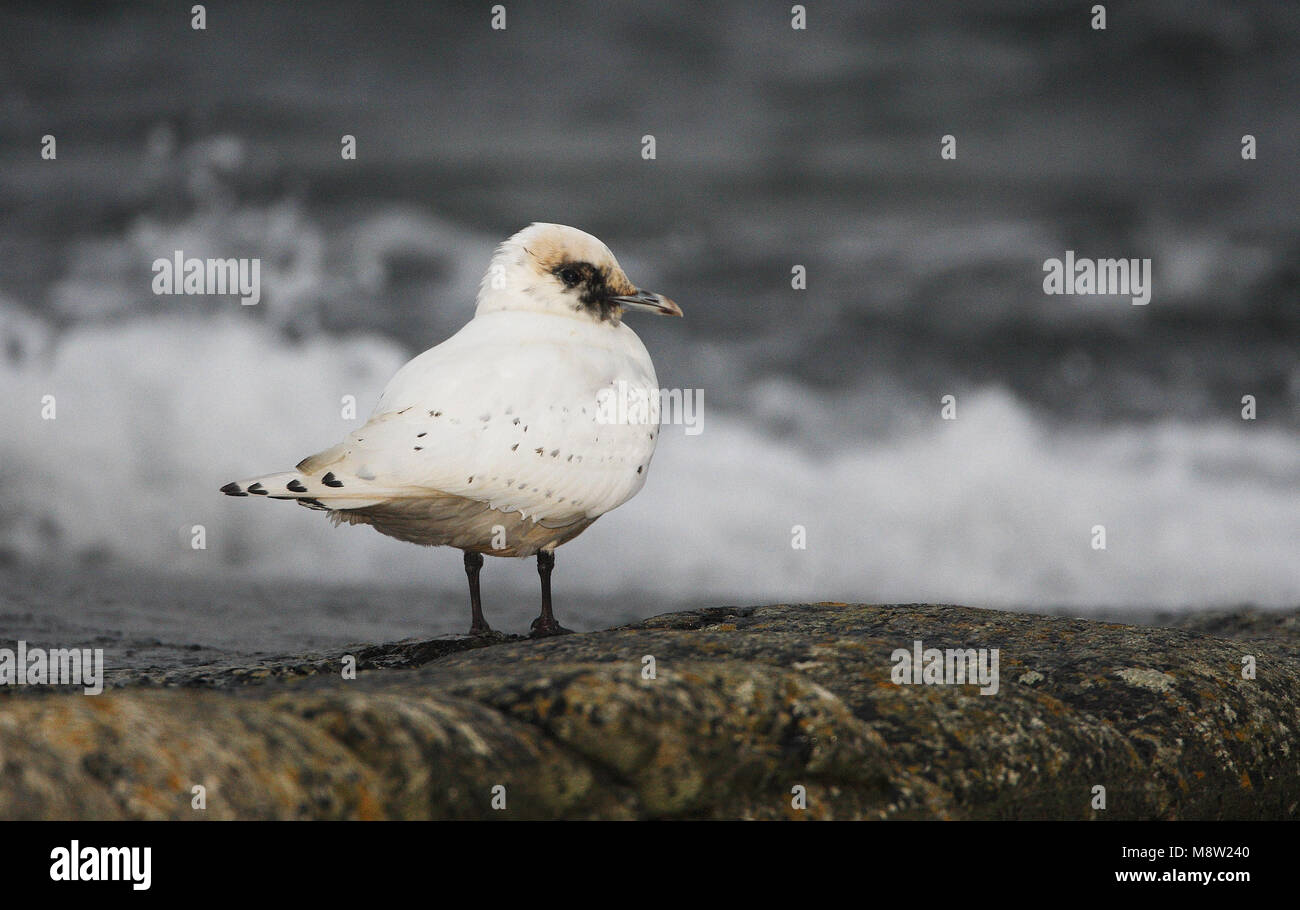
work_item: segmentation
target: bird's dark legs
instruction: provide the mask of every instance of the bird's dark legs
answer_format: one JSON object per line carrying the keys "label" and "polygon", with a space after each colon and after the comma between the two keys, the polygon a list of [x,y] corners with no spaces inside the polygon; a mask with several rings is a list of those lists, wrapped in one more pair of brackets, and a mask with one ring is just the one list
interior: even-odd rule
{"label": "bird's dark legs", "polygon": [[479,574],[484,562],[482,554],[476,552],[464,551],[464,563],[469,584],[472,614],[472,621],[469,635],[484,635],[492,632],[483,615],[481,605],[479,581]]}
{"label": "bird's dark legs", "polygon": [[552,611],[550,578],[555,562],[554,552],[540,550],[537,554],[537,563],[539,575],[541,580],[542,602],[541,615],[531,623],[532,637],[542,637],[565,633],[571,631],[560,626],[554,617]]}

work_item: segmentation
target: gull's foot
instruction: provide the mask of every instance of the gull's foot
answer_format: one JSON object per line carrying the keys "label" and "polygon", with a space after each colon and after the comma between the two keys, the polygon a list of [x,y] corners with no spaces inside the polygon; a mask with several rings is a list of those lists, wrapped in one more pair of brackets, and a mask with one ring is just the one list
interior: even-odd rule
{"label": "gull's foot", "polygon": [[573,634],[573,630],[565,628],[552,618],[540,616],[531,622],[529,638],[541,638],[564,634]]}
{"label": "gull's foot", "polygon": [[469,637],[478,638],[504,638],[503,634],[493,630],[485,622],[481,624],[473,624],[467,634]]}

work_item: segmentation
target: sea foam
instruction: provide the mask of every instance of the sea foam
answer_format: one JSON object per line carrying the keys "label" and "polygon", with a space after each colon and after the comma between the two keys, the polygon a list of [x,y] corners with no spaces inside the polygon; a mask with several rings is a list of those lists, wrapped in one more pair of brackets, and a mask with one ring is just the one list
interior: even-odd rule
{"label": "sea foam", "polygon": [[[819,414],[815,448],[797,431],[777,437],[761,428],[784,408],[791,427],[805,426],[810,391],[793,385],[785,392],[764,391],[762,421],[741,409],[711,413],[700,436],[666,426],[644,491],[560,551],[560,576],[566,589],[591,594],[644,590],[683,600],[762,601],[816,599],[959,602],[978,605],[1094,605],[1186,607],[1247,602],[1278,606],[1300,603],[1300,450],[1293,432],[1245,421],[1060,427],[994,385],[962,395],[957,420],[925,419],[877,433],[846,417],[836,436],[834,415]],[[274,326],[235,315],[186,314],[75,326],[56,336],[9,312],[7,344],[28,352],[0,360],[0,507],[0,548],[25,561],[103,560],[182,573],[347,582],[390,581],[460,585],[456,562],[359,528],[333,528],[321,516],[285,503],[222,497],[216,489],[231,478],[290,467],[305,455],[331,445],[364,419],[386,380],[408,356],[398,345],[373,335],[314,335],[289,344]],[[536,583],[529,572],[497,573],[501,584],[522,589]],[[54,395],[56,419],[41,419],[45,395]],[[1106,550],[1093,549],[1097,525],[1105,527]],[[193,549],[195,526],[202,526],[204,549]],[[347,395],[356,398],[356,420],[347,415]]]}

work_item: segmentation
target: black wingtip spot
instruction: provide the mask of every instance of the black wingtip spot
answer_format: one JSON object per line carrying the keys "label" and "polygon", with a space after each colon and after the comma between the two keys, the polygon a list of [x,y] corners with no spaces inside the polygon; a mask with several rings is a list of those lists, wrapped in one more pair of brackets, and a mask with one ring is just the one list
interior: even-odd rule
{"label": "black wingtip spot", "polygon": [[343,482],[338,480],[332,472],[329,472],[322,477],[322,483],[327,486],[334,488],[338,488],[343,486]]}
{"label": "black wingtip spot", "polygon": [[299,481],[296,479],[289,482],[286,487],[289,491],[297,493],[302,493],[307,491],[307,488]]}
{"label": "black wingtip spot", "polygon": [[235,482],[231,482],[220,488],[220,492],[232,496],[240,496],[247,495]]}
{"label": "black wingtip spot", "polygon": [[257,495],[267,495],[267,492],[263,486],[259,483],[253,483],[246,492]]}

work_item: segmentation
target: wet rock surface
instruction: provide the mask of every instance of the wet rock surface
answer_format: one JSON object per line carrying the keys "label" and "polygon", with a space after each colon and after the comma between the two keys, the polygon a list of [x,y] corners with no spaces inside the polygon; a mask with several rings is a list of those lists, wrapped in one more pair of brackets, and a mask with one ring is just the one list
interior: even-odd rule
{"label": "wet rock surface", "polygon": [[[410,641],[263,662],[117,674],[101,696],[10,689],[0,701],[1,818],[936,818],[1295,818],[1300,812],[1299,612],[1234,611],[1157,619],[1180,627],[1154,627],[947,606],[814,604],[708,609],[663,615],[631,626],[537,641],[509,637]],[[987,695],[971,684],[896,684],[890,654],[919,640],[926,649],[998,648],[998,691]],[[205,788],[206,809],[193,808],[195,785]]]}

